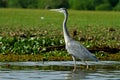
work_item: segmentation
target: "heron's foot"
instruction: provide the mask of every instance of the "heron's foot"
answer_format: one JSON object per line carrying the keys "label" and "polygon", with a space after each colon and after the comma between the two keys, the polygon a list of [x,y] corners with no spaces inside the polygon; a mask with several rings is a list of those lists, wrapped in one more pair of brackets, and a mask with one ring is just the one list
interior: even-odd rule
{"label": "heron's foot", "polygon": [[89,69],[89,67],[90,66],[86,65],[86,69]]}
{"label": "heron's foot", "polygon": [[76,70],[76,66],[74,66],[73,72],[77,71]]}
{"label": "heron's foot", "polygon": [[80,69],[89,69],[89,66],[87,65],[80,65]]}
{"label": "heron's foot", "polygon": [[77,71],[75,70],[77,69],[73,69],[73,72]]}

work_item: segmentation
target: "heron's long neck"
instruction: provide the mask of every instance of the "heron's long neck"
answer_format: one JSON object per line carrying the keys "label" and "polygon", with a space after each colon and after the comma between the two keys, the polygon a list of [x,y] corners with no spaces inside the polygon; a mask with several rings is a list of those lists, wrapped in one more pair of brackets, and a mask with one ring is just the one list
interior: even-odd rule
{"label": "heron's long neck", "polygon": [[66,43],[71,39],[66,26],[67,21],[68,17],[68,14],[63,13],[65,14],[64,15],[63,28],[64,38]]}

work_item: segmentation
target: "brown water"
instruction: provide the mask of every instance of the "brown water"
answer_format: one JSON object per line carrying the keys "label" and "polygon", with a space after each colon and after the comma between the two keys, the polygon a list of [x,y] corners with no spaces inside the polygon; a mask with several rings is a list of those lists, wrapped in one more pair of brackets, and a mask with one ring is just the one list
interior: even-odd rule
{"label": "brown water", "polygon": [[88,61],[88,63],[90,67],[89,69],[86,69],[84,63],[83,63],[80,61],[77,62],[77,70],[74,72],[72,71],[73,67],[73,61],[47,61],[49,62],[44,62],[44,65],[43,62],[0,62],[0,80],[120,80],[120,62],[118,61],[104,61],[94,62]]}

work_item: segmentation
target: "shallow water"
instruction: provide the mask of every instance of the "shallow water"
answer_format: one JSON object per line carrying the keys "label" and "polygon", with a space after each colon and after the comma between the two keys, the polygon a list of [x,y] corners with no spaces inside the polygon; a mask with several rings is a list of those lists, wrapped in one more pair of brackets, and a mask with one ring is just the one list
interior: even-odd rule
{"label": "shallow water", "polygon": [[73,61],[47,61],[49,62],[44,62],[44,65],[43,62],[0,62],[0,80],[120,80],[120,62],[118,61],[105,61],[93,62],[89,61],[87,62],[89,65],[89,69],[86,69],[86,68],[85,64],[80,61],[77,62],[77,69],[74,73],[72,70],[74,68],[73,65]]}

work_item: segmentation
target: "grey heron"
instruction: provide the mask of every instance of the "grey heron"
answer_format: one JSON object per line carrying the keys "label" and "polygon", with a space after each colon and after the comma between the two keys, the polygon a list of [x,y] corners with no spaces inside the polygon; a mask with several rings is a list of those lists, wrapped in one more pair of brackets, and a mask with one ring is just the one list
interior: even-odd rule
{"label": "grey heron", "polygon": [[74,40],[71,38],[66,26],[67,21],[68,17],[68,13],[66,8],[62,8],[58,9],[51,9],[52,11],[56,11],[60,12],[64,14],[63,26],[63,30],[65,43],[66,45],[65,44],[67,52],[72,56],[74,63],[74,70],[76,70],[76,58],[81,59],[81,61],[84,61],[86,65],[87,69],[88,67],[88,65],[85,61],[88,59],[95,60],[93,61],[98,61],[98,60],[95,56],[95,55],[90,52],[82,45],[78,42]]}

